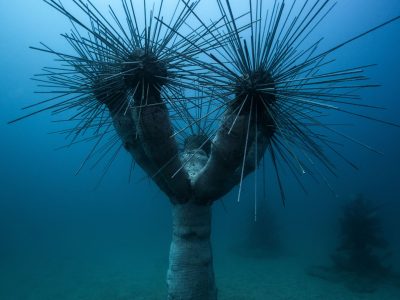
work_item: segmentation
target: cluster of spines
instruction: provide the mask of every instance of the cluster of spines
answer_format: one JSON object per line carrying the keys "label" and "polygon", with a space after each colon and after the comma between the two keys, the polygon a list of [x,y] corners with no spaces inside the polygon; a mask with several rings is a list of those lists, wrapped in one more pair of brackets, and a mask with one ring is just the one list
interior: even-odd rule
{"label": "cluster of spines", "polygon": [[[76,121],[76,127],[60,131],[72,137],[70,145],[81,141],[96,140],[95,145],[83,164],[96,153],[107,154],[118,142],[118,137],[113,131],[108,112],[124,114],[133,107],[137,109],[150,105],[167,105],[171,119],[176,129],[171,138],[181,138],[181,146],[190,135],[207,136],[205,143],[211,142],[218,129],[218,122],[229,113],[234,116],[249,115],[248,136],[253,129],[257,140],[259,129],[268,136],[269,142],[267,149],[276,173],[283,202],[285,197],[278,166],[282,162],[290,169],[301,185],[301,174],[309,173],[315,178],[321,178],[330,186],[326,177],[313,160],[319,161],[330,173],[335,174],[335,167],[326,154],[327,148],[355,168],[357,167],[335,148],[335,144],[323,131],[343,137],[372,150],[369,146],[336,130],[334,125],[322,121],[327,112],[338,111],[392,125],[394,124],[354,111],[348,108],[380,108],[355,102],[360,99],[353,91],[378,86],[368,83],[363,71],[371,65],[331,71],[334,60],[330,56],[338,49],[398,19],[394,18],[346,41],[326,51],[318,51],[322,39],[306,45],[310,36],[336,5],[332,0],[305,1],[302,5],[296,0],[287,8],[287,2],[275,0],[272,10],[265,10],[262,0],[249,0],[250,13],[235,18],[230,1],[216,0],[221,13],[221,19],[208,25],[193,11],[200,1],[179,1],[169,23],[162,18],[163,0],[157,10],[152,9],[148,17],[146,4],[144,0],[144,26],[140,27],[132,0],[122,0],[126,23],[125,25],[110,6],[110,11],[113,24],[89,1],[73,0],[74,4],[90,19],[88,25],[77,19],[59,2],[52,0],[43,0],[70,19],[74,27],[71,33],[63,35],[74,51],[73,55],[55,51],[45,45],[35,49],[53,54],[63,63],[63,67],[45,69],[45,73],[36,78],[54,96],[35,105],[45,105],[33,113],[49,110],[56,114],[68,111],[71,115],[66,121]],[[199,27],[191,28],[191,34],[184,35],[180,31],[191,14],[201,23]],[[244,151],[240,182],[241,188],[248,151]],[[251,19],[242,27],[238,23],[247,15]],[[259,165],[264,157],[255,155],[255,166]],[[87,130],[93,133],[89,138],[79,139]],[[111,133],[111,138],[100,148],[101,141]],[[207,60],[197,60],[196,55],[203,55]],[[188,94],[187,89],[195,90]]]}

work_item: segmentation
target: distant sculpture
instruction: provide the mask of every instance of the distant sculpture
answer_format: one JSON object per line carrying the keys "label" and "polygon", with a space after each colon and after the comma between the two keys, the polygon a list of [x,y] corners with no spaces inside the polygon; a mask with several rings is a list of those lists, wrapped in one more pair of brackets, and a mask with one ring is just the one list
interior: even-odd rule
{"label": "distant sculpture", "polygon": [[[351,164],[320,131],[346,136],[324,121],[324,114],[333,111],[364,117],[354,112],[355,107],[372,108],[354,101],[359,98],[352,91],[373,86],[362,73],[366,67],[355,66],[344,69],[335,68],[330,55],[347,44],[400,18],[395,18],[325,51],[318,50],[322,40],[309,41],[309,36],[336,4],[331,1],[305,1],[299,8],[279,0],[267,14],[264,1],[249,1],[249,13],[245,15],[234,15],[230,0],[216,0],[221,13],[221,18],[207,24],[195,10],[199,1],[177,1],[177,7],[167,9],[172,16],[169,21],[162,17],[163,3],[148,12],[143,0],[144,12],[138,9],[138,1],[122,0],[124,14],[121,18],[110,8],[111,17],[107,19],[90,1],[77,0],[71,1],[88,20],[83,20],[74,14],[58,0],[43,0],[71,21],[74,29],[68,34],[62,35],[71,47],[71,52],[57,51],[46,45],[35,49],[52,54],[60,64],[46,69],[35,78],[51,97],[33,106],[38,107],[32,114],[50,109],[55,115],[65,113],[64,121],[74,122],[74,127],[61,131],[69,136],[72,144],[94,140],[94,146],[82,166],[96,155],[101,158],[111,153],[110,164],[123,147],[171,201],[173,214],[173,234],[170,252],[170,263],[167,278],[169,300],[212,300],[217,298],[210,239],[211,227],[211,205],[238,185],[240,200],[243,179],[258,168],[266,152],[270,155],[283,203],[286,198],[278,167],[283,162],[297,179],[307,173],[316,178],[327,181],[314,162],[318,160],[330,173],[335,171],[323,149],[329,149]],[[390,122],[375,120],[386,124]]]}
{"label": "distant sculpture", "polygon": [[332,257],[335,267],[340,270],[356,273],[361,276],[377,275],[380,276],[388,272],[388,268],[383,265],[384,259],[387,255],[386,251],[388,244],[384,238],[381,226],[381,221],[378,215],[379,205],[374,205],[370,203],[361,195],[357,195],[355,199],[344,207],[343,211],[343,215],[340,221],[341,229],[340,233],[341,237],[339,246],[336,250]]}
{"label": "distant sculpture", "polygon": [[244,230],[244,234],[243,238],[236,238],[241,242],[238,242],[233,246],[232,250],[240,256],[264,258],[281,256],[284,251],[284,247],[282,239],[283,230],[277,220],[277,218],[274,214],[273,210],[263,201],[258,201],[257,214],[255,218],[251,212],[248,213],[248,217],[243,225]]}
{"label": "distant sculpture", "polygon": [[387,260],[391,254],[388,248],[388,243],[384,238],[379,215],[379,209],[381,206],[368,201],[361,194],[356,196],[353,200],[344,206],[343,210],[343,214],[340,220],[340,238],[339,245],[336,250],[331,256],[333,267],[316,267],[311,270],[309,274],[319,277],[334,281],[340,281],[345,283],[353,290],[360,292],[372,292],[383,281],[392,279],[396,277],[389,266]]}

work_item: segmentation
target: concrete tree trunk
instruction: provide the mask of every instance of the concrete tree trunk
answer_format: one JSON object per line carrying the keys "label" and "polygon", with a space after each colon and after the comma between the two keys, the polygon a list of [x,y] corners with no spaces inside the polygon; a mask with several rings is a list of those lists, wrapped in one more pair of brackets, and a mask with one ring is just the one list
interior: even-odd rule
{"label": "concrete tree trunk", "polygon": [[[142,109],[140,121],[135,116],[135,110],[130,114],[122,115],[114,115],[114,124],[126,148],[153,179],[162,191],[170,198],[172,205],[173,232],[169,260],[169,268],[167,273],[168,295],[168,300],[217,300],[217,294],[213,266],[213,260],[210,237],[211,233],[211,211],[212,203],[226,194],[248,174],[254,170],[262,156],[260,152],[264,151],[268,143],[268,135],[261,131],[256,131],[251,128],[251,137],[247,135],[249,120],[247,116],[236,117],[227,112],[217,134],[211,142],[207,136],[195,135],[186,138],[183,151],[179,153],[176,141],[171,138],[172,132],[171,124],[165,106]],[[242,171],[243,156],[246,160],[246,168]],[[245,146],[249,149],[245,156]],[[139,133],[136,137],[136,129]]]}
{"label": "concrete tree trunk", "polygon": [[180,204],[174,205],[172,210],[173,222],[173,232],[169,258],[169,267],[167,275],[168,293],[168,300],[217,300],[217,292],[214,275],[213,260],[210,237],[211,233],[211,205],[201,205],[191,202],[184,204]]}

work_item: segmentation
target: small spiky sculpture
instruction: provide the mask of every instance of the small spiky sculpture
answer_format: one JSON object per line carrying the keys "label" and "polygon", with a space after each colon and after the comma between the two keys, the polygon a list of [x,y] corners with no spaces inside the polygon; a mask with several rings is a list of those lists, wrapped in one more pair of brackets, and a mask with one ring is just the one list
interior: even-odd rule
{"label": "small spiky sculpture", "polygon": [[[89,20],[84,21],[73,15],[59,0],[43,0],[73,22],[73,31],[63,36],[72,49],[71,53],[58,52],[45,45],[37,49],[54,55],[63,65],[48,69],[36,79],[53,94],[51,98],[35,105],[43,106],[27,116],[46,110],[67,114],[67,120],[76,123],[72,129],[63,130],[71,139],[71,144],[94,140],[94,145],[82,166],[97,155],[101,158],[117,146],[110,159],[110,164],[122,147],[131,154],[133,159],[153,180],[173,203],[173,233],[168,274],[168,300],[216,300],[217,294],[214,278],[210,239],[211,227],[211,204],[239,185],[238,200],[241,194],[243,179],[258,168],[266,153],[270,153],[283,200],[285,199],[283,185],[278,172],[279,161],[284,162],[296,176],[307,173],[326,181],[325,175],[316,168],[315,160],[319,161],[331,172],[335,171],[323,149],[328,149],[348,161],[320,131],[324,130],[345,136],[324,121],[325,112],[336,111],[371,118],[352,111],[348,107],[369,107],[355,102],[359,97],[351,92],[356,89],[373,87],[362,73],[366,67],[354,67],[332,71],[332,53],[347,44],[398,19],[394,18],[327,51],[318,51],[321,40],[306,45],[309,36],[335,5],[331,0],[304,1],[302,5],[295,1],[287,10],[285,1],[275,1],[272,10],[266,11],[261,0],[249,0],[250,13],[235,18],[230,0],[216,0],[221,13],[220,20],[207,24],[194,12],[199,1],[179,0],[170,20],[162,18],[163,2],[148,13],[145,0],[142,18],[138,18],[137,1],[122,0],[123,18],[118,17],[110,6],[111,19],[107,19],[90,1],[71,0]],[[89,134],[87,138],[80,138],[84,133]],[[242,22],[246,16],[250,20]]]}
{"label": "small spiky sculpture", "polygon": [[339,244],[335,252],[331,256],[332,266],[317,266],[313,267],[308,271],[309,275],[333,282],[338,282],[343,283],[346,287],[355,292],[364,293],[373,293],[382,282],[398,285],[399,276],[387,265],[387,259],[391,254],[388,244],[383,235],[381,219],[379,217],[379,210],[383,204],[374,204],[366,199],[360,194],[355,197],[344,206],[342,211],[342,215],[339,221],[340,228],[339,232],[340,236]]}
{"label": "small spiky sculpture", "polygon": [[235,248],[236,252],[245,257],[259,257],[261,258],[276,257],[284,253],[284,245],[282,241],[282,237],[283,231],[274,214],[272,209],[266,204],[266,201],[259,201],[257,209],[257,218],[255,221],[250,212],[246,224],[244,224],[245,228],[245,235],[241,240],[241,242],[237,244]]}
{"label": "small spiky sculpture", "polygon": [[341,238],[339,246],[336,251],[332,256],[335,267],[338,271],[355,273],[359,276],[364,276],[381,277],[388,274],[388,269],[382,264],[382,260],[381,252],[386,252],[387,244],[386,240],[382,236],[381,220],[377,217],[377,212],[380,206],[375,206],[368,202],[362,195],[358,195],[349,203],[343,208],[343,215],[340,221],[341,229]]}

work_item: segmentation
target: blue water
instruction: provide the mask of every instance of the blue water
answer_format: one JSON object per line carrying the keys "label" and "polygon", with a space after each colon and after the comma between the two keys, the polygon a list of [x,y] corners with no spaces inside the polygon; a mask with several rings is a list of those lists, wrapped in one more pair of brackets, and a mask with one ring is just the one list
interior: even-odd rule
{"label": "blue water", "polygon": [[[53,150],[66,143],[63,135],[47,134],[58,129],[49,113],[42,113],[12,125],[5,123],[22,114],[20,108],[44,99],[34,93],[37,84],[29,79],[52,61],[53,57],[28,49],[42,41],[59,50],[67,49],[59,34],[69,30],[71,24],[40,0],[0,0],[0,200],[0,300],[89,299],[166,299],[165,278],[171,232],[170,203],[138,167],[135,171],[132,180],[128,181],[131,159],[122,151],[98,188],[103,169],[86,167],[78,176],[74,175],[90,149],[90,145],[82,144],[63,150]],[[291,177],[284,173],[287,197],[285,209],[281,204],[276,183],[273,179],[267,186],[267,197],[263,200],[270,209],[282,244],[280,255],[256,255],[242,246],[254,217],[253,176],[246,180],[241,201],[237,203],[237,189],[215,204],[213,214],[213,241],[216,278],[221,299],[240,299],[400,299],[400,282],[380,285],[374,293],[362,294],[347,289],[345,285],[309,277],[306,270],[310,265],[329,264],[329,257],[336,246],[335,220],[340,216],[340,209],[352,194],[361,193],[382,206],[379,213],[392,254],[387,261],[400,275],[400,154],[400,129],[359,118],[333,114],[331,119],[344,123],[351,122],[354,126],[342,128],[343,132],[365,142],[384,153],[379,155],[349,142],[344,142],[343,153],[361,167],[355,172],[338,159],[334,159],[339,176],[329,178],[337,196],[333,195],[326,186],[305,178],[308,194],[304,194]],[[380,83],[382,87],[360,92],[366,101],[388,108],[372,112],[375,117],[400,123],[399,83],[400,25],[399,21],[350,44],[336,53],[338,67],[348,67],[373,63],[378,65],[368,72],[372,82]],[[335,9],[314,35],[326,37],[325,47],[332,46],[400,14],[399,0],[341,0]],[[199,14],[215,17],[208,0],[199,5]],[[92,0],[104,10],[109,1]],[[244,1],[235,8],[245,10],[248,2]]]}

